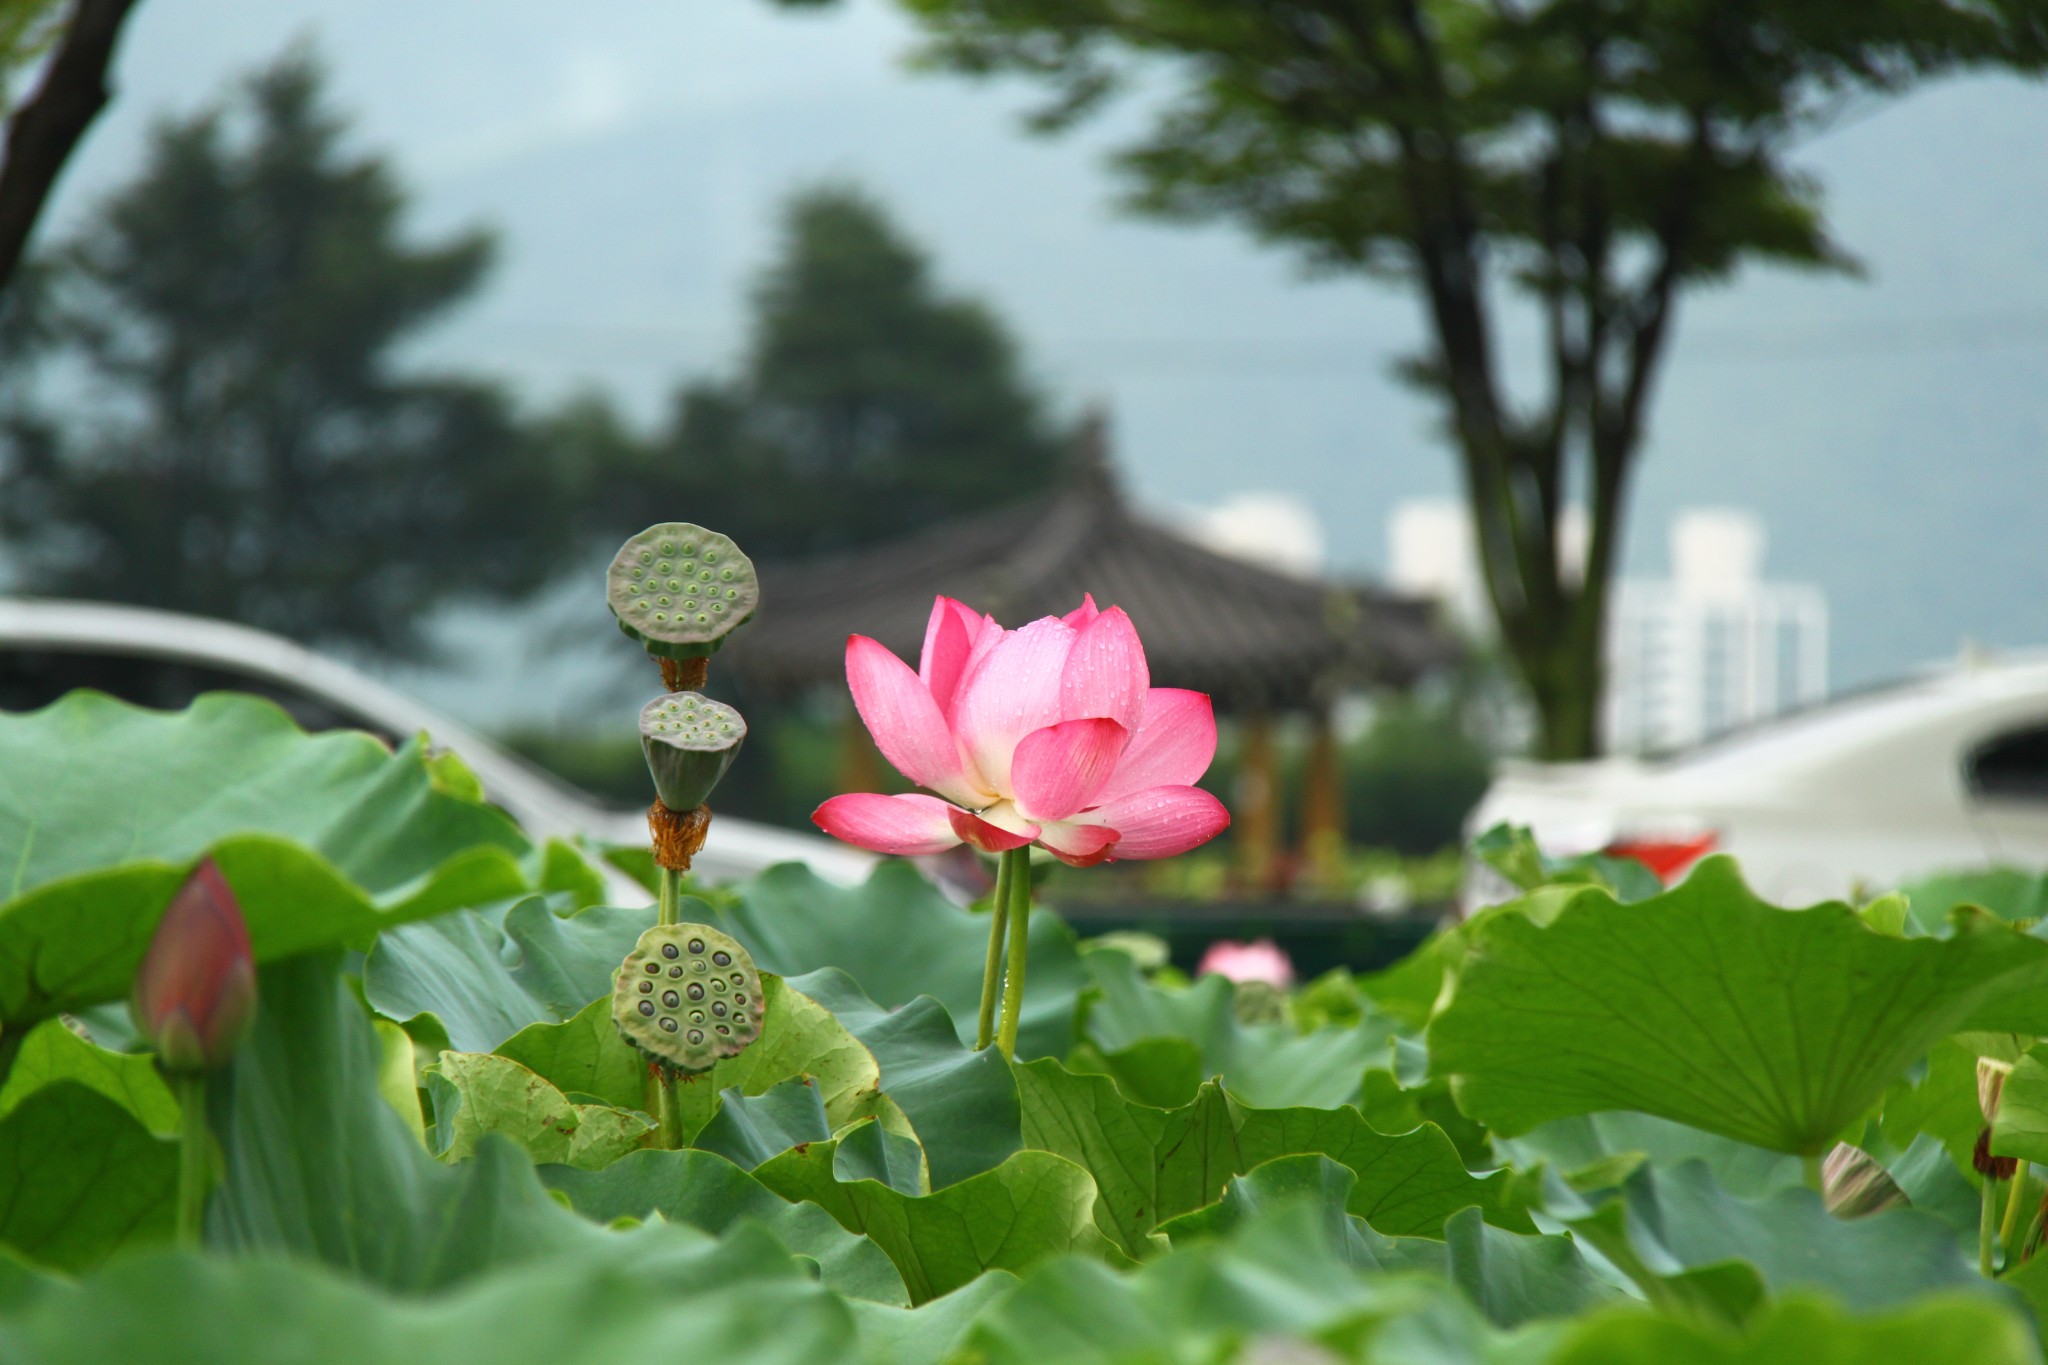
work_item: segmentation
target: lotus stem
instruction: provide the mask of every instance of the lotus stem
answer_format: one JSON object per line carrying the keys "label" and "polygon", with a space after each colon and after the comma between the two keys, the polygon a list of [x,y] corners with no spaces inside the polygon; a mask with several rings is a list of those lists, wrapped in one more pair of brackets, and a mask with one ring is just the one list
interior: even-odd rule
{"label": "lotus stem", "polygon": [[1824,1159],[1820,1154],[1808,1153],[1802,1156],[1802,1164],[1805,1183],[1808,1187],[1825,1200],[1826,1196],[1824,1173]]}
{"label": "lotus stem", "polygon": [[197,1247],[202,1244],[206,1201],[211,1181],[210,1138],[206,1114],[206,1085],[203,1071],[173,1072],[170,1079],[180,1105],[179,1168],[176,1219],[177,1238],[183,1245]]}
{"label": "lotus stem", "polygon": [[[676,1151],[685,1145],[681,1130],[681,1112],[675,1073],[669,1067],[656,1063],[656,1070],[661,1148]],[[672,925],[680,922],[680,906],[683,871],[665,866],[658,869],[658,924]]]}
{"label": "lotus stem", "polygon": [[1979,1241],[1979,1270],[1984,1277],[1991,1278],[1995,1276],[1995,1247],[1999,1218],[1997,1181],[1987,1174],[1981,1176],[1981,1199]]}
{"label": "lotus stem", "polygon": [[985,1050],[994,1040],[997,1002],[1001,994],[1005,930],[1008,920],[1008,901],[1013,864],[1011,854],[1006,852],[998,855],[997,875],[992,904],[991,921],[978,1019],[976,1050]]}
{"label": "lotus stem", "polygon": [[2000,1241],[2004,1249],[2004,1258],[2007,1268],[2019,1263],[2019,1245],[2014,1241],[2019,1225],[2019,1215],[2024,1191],[2027,1183],[2028,1163],[2021,1159],[2017,1164],[2011,1180],[2006,1207],[2000,1229]]}
{"label": "lotus stem", "polygon": [[1007,965],[1003,995],[1003,1012],[998,1046],[1005,1060],[1013,1059],[1020,1022],[1026,973],[1031,889],[1028,848],[1018,848],[1002,855],[1010,867]]}

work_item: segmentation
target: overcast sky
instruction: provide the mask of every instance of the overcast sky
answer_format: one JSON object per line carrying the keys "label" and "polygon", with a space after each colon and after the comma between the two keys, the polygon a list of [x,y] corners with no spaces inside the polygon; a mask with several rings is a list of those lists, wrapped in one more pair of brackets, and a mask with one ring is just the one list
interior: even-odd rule
{"label": "overcast sky", "polygon": [[[753,0],[267,0],[142,0],[121,58],[116,101],[61,186],[57,225],[135,169],[150,117],[194,108],[296,39],[315,42],[365,146],[388,152],[415,193],[421,235],[482,223],[498,229],[504,250],[486,296],[421,348],[428,359],[506,375],[535,404],[581,385],[602,386],[651,421],[680,377],[726,368],[742,336],[745,286],[771,246],[776,204],[794,186],[824,177],[856,180],[877,191],[936,256],[947,283],[987,299],[1020,333],[1038,380],[1062,402],[1109,401],[1132,486],[1151,504],[1209,504],[1250,489],[1305,498],[1320,516],[1334,562],[1369,571],[1384,562],[1384,514],[1397,498],[1452,492],[1452,469],[1425,404],[1387,379],[1387,362],[1417,335],[1413,303],[1384,284],[1301,277],[1294,261],[1225,227],[1169,227],[1119,216],[1102,157],[1113,127],[1056,142],[1029,138],[1016,124],[1029,92],[904,71],[911,30],[880,0],[822,14],[785,12]],[[1687,304],[1638,490],[1629,549],[1637,571],[1662,572],[1671,510],[1698,502],[1751,506],[1767,521],[1774,574],[1821,584],[1835,605],[1835,681],[1866,680],[1951,651],[1965,635],[1993,645],[2048,644],[2048,92],[2007,81],[1958,81],[1864,115],[1807,147],[1803,160],[1826,188],[1838,237],[1871,267],[1865,281],[1763,274]]]}

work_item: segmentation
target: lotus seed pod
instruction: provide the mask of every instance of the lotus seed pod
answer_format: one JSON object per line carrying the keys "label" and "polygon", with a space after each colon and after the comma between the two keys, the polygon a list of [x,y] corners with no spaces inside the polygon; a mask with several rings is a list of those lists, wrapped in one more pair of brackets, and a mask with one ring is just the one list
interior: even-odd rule
{"label": "lotus seed pod", "polygon": [[725,536],[688,523],[664,523],[653,526],[626,541],[608,569],[608,601],[622,631],[656,656],[677,659],[708,656],[719,648],[729,634],[750,619],[759,601],[758,581],[751,561]]}
{"label": "lotus seed pod", "polygon": [[701,1072],[743,1050],[760,1035],[763,1009],[762,985],[749,953],[732,938],[703,924],[656,925],[645,932],[615,975],[612,1014],[620,1033],[642,1053],[680,1072]]}
{"label": "lotus seed pod", "polygon": [[732,764],[746,736],[746,722],[736,709],[692,692],[666,694],[646,704],[640,715],[641,743],[660,801],[671,810],[685,813],[704,803]]}

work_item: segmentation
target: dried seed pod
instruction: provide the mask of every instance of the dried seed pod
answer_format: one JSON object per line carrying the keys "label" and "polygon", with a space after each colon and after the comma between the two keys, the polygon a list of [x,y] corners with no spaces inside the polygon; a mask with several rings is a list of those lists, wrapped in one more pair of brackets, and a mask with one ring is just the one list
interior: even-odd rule
{"label": "dried seed pod", "polygon": [[1822,1189],[1824,1202],[1829,1212],[1846,1219],[1860,1217],[1909,1204],[1907,1197],[1882,1166],[1860,1148],[1845,1143],[1836,1145],[1824,1162],[1822,1169]]}
{"label": "dried seed pod", "polygon": [[680,1072],[700,1072],[743,1050],[760,1035],[763,1007],[760,979],[747,951],[727,935],[701,924],[656,925],[646,931],[615,974],[612,1014],[620,1033],[644,1054]]}
{"label": "dried seed pod", "polygon": [[666,694],[648,703],[640,713],[639,727],[643,751],[661,803],[672,811],[687,812],[704,803],[734,761],[747,735],[747,723],[736,709],[692,692]]}
{"label": "dried seed pod", "polygon": [[1997,1115],[2004,1085],[2013,1070],[2013,1064],[1980,1056],[1977,1062],[1976,1077],[1980,1109],[1987,1124],[1995,1122]]}
{"label": "dried seed pod", "polygon": [[2000,1182],[2012,1179],[2017,1170],[2018,1160],[2012,1157],[1995,1155],[1990,1150],[1991,1130],[1987,1128],[1981,1131],[1973,1149],[1972,1164],[1978,1174]]}
{"label": "dried seed pod", "polygon": [[752,562],[725,536],[688,523],[662,523],[629,538],[613,561],[607,573],[607,599],[622,631],[658,658],[680,659],[706,657],[715,652],[733,631],[752,617],[759,600],[758,580]]}

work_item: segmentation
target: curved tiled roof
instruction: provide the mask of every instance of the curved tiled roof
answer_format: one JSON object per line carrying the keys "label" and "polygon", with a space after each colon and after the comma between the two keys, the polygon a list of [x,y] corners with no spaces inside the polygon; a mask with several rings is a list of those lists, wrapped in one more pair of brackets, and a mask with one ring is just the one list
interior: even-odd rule
{"label": "curved tiled roof", "polygon": [[899,541],[829,558],[761,566],[762,604],[756,620],[723,650],[720,667],[751,689],[785,694],[818,684],[842,684],[845,638],[855,633],[874,637],[908,660],[916,660],[935,594],[956,597],[1010,625],[1071,610],[1090,592],[1101,607],[1122,606],[1145,642],[1154,684],[1204,690],[1225,709],[1304,707],[1344,683],[1405,684],[1457,656],[1458,644],[1438,625],[1431,604],[1360,586],[1296,579],[1210,550],[1132,513],[1099,461],[1057,493],[942,524]]}

